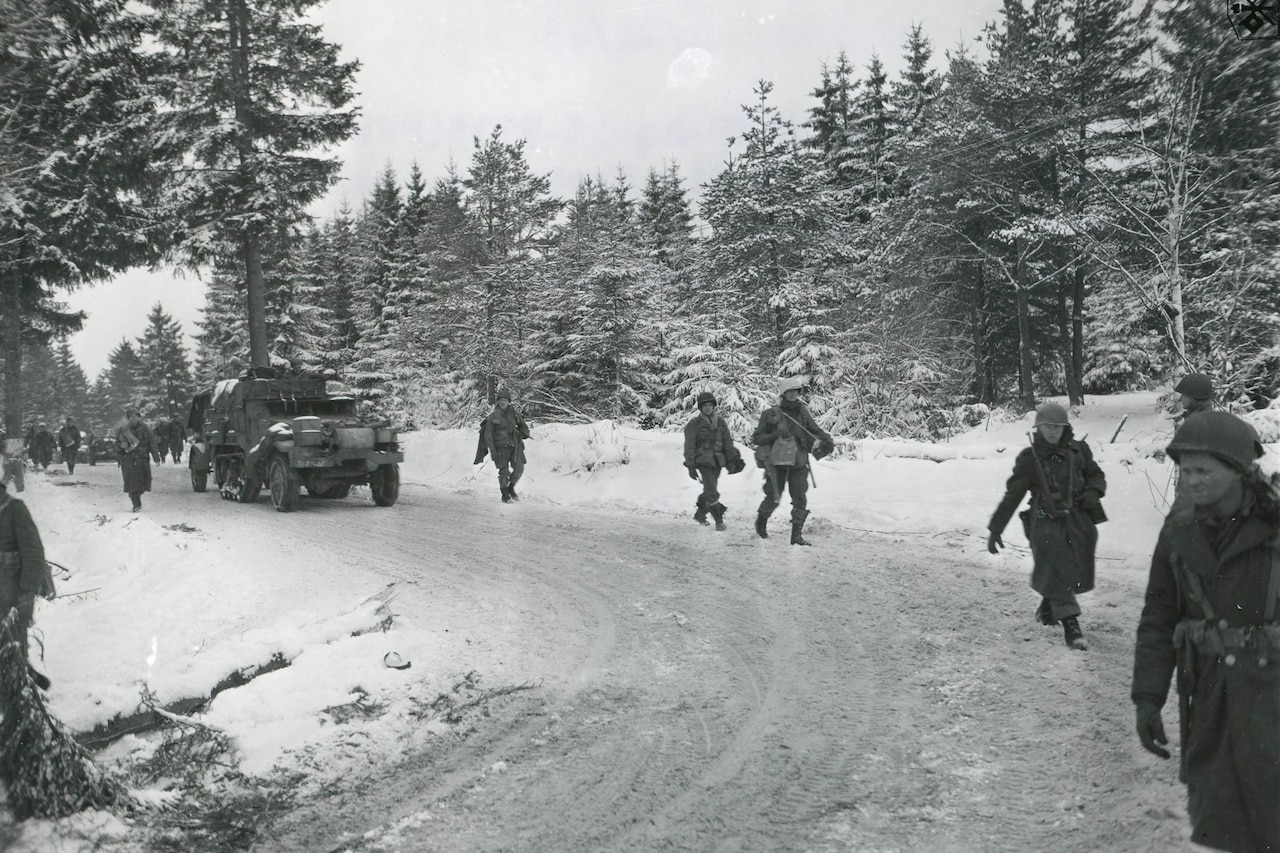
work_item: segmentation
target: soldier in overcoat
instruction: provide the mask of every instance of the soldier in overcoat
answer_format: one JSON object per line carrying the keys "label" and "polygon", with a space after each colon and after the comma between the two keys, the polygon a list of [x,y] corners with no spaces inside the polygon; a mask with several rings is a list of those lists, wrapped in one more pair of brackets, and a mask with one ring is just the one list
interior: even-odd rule
{"label": "soldier in overcoat", "polygon": [[806,508],[810,474],[809,453],[820,459],[835,447],[830,435],[820,427],[800,398],[803,381],[798,377],[788,377],[779,381],[779,404],[763,412],[751,439],[756,449],[757,462],[765,472],[764,498],[758,509],[755,526],[758,537],[767,538],[767,522],[772,513],[780,504],[782,489],[788,489],[791,501],[791,545],[811,545],[801,534],[809,512]]}
{"label": "soldier in overcoat", "polygon": [[174,463],[177,464],[181,462],[181,456],[185,446],[185,428],[182,422],[178,420],[173,420],[170,424],[168,439],[169,449]]}
{"label": "soldier in overcoat", "polygon": [[723,520],[727,508],[719,501],[718,482],[721,471],[726,470],[731,474],[740,472],[745,466],[740,452],[734,444],[727,422],[717,414],[717,398],[709,391],[703,391],[695,398],[699,411],[685,426],[683,451],[684,463],[690,478],[701,482],[702,490],[698,497],[693,518],[701,524],[707,524],[707,513],[714,517],[716,531],[727,530]]}
{"label": "soldier in overcoat", "polygon": [[7,477],[0,481],[0,619],[15,608],[14,636],[25,660],[27,653],[27,639],[34,612],[34,597],[54,598],[54,584],[38,530],[25,502],[9,494]]}
{"label": "soldier in overcoat", "polygon": [[1100,501],[1106,490],[1106,477],[1095,461],[1087,444],[1074,438],[1066,408],[1048,401],[1037,408],[1032,445],[1023,449],[1017,457],[1004,495],[989,522],[988,550],[995,555],[1003,545],[1002,533],[1024,496],[1030,493],[1030,507],[1020,514],[1034,560],[1030,586],[1043,597],[1034,616],[1044,625],[1062,624],[1066,645],[1083,651],[1088,647],[1078,620],[1081,611],[1076,596],[1094,589],[1097,524],[1106,520]]}
{"label": "soldier in overcoat", "polygon": [[42,469],[46,469],[53,459],[55,444],[55,439],[45,423],[39,423],[31,442],[31,453],[33,459]]}
{"label": "soldier in overcoat", "polygon": [[1245,853],[1280,850],[1280,551],[1280,503],[1254,462],[1263,451],[1249,425],[1227,412],[1206,412],[1187,420],[1175,433],[1167,452],[1176,462],[1192,503],[1166,518],[1155,549],[1137,633],[1132,689],[1138,736],[1144,748],[1164,759],[1169,757],[1161,712],[1176,670],[1181,736],[1180,779],[1186,783],[1193,842],[1217,849]]}
{"label": "soldier in overcoat", "polygon": [[152,482],[151,462],[153,457],[159,462],[159,455],[152,432],[143,420],[138,407],[130,407],[127,411],[127,421],[115,432],[123,483],[123,490],[130,495],[133,513],[142,509],[141,494],[150,491]]}
{"label": "soldier in overcoat", "polygon": [[72,417],[67,417],[65,423],[58,431],[57,440],[62,452],[62,457],[67,467],[69,474],[74,472],[75,466],[78,460],[78,452],[82,436]]}
{"label": "soldier in overcoat", "polygon": [[[496,393],[495,407],[482,424],[481,441],[497,468],[502,502],[509,503],[519,498],[514,488],[522,475],[526,461],[524,450],[524,441],[530,438],[530,432],[523,417],[512,404],[510,391],[501,386]],[[477,464],[483,458],[478,452]]]}

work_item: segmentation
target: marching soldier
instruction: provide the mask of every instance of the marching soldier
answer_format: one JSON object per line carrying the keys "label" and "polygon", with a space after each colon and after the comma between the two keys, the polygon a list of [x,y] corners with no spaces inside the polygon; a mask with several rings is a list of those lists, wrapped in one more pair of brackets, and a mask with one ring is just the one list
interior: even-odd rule
{"label": "marching soldier", "polygon": [[717,414],[717,402],[712,392],[704,391],[696,399],[699,412],[684,428],[684,464],[691,479],[701,482],[702,490],[698,498],[694,518],[701,524],[707,524],[707,512],[713,516],[717,532],[727,530],[723,520],[726,508],[719,500],[718,481],[722,468],[733,474],[740,472],[745,466],[740,453],[734,444],[727,423]]}
{"label": "marching soldier", "polygon": [[782,489],[788,489],[791,501],[791,545],[811,545],[801,534],[808,514],[807,501],[810,474],[809,453],[813,452],[815,458],[822,458],[834,448],[834,442],[830,435],[818,425],[806,406],[798,399],[804,383],[798,376],[781,379],[779,386],[780,404],[765,410],[752,437],[758,463],[765,471],[764,498],[758,509],[755,529],[760,538],[768,538],[767,523],[772,513],[780,504]]}
{"label": "marching soldier", "polygon": [[1106,490],[1106,479],[1086,443],[1074,439],[1066,409],[1050,401],[1037,408],[1033,443],[1018,454],[1005,494],[989,522],[988,551],[995,555],[1003,545],[1002,533],[1026,493],[1031,493],[1030,508],[1019,513],[1032,551],[1033,565],[1030,586],[1043,597],[1034,617],[1044,625],[1063,624],[1065,644],[1082,651],[1088,647],[1078,621],[1081,611],[1075,595],[1093,590],[1098,523],[1107,520],[1100,501]]}
{"label": "marching soldier", "polygon": [[117,430],[116,438],[123,481],[123,490],[129,494],[133,512],[140,512],[142,507],[141,494],[150,490],[152,482],[151,461],[153,457],[159,462],[159,456],[151,430],[142,420],[139,408],[130,406],[126,411],[128,421]]}

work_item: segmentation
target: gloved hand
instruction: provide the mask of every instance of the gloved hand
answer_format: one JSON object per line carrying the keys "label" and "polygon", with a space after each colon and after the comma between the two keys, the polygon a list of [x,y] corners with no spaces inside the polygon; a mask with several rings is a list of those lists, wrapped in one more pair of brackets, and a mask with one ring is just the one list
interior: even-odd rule
{"label": "gloved hand", "polygon": [[1004,547],[1001,535],[993,531],[990,531],[987,542],[987,550],[992,554],[998,554],[1000,548]]}
{"label": "gloved hand", "polygon": [[1169,750],[1162,748],[1168,744],[1161,717],[1161,708],[1153,702],[1141,702],[1136,705],[1136,726],[1139,738],[1144,748],[1148,751],[1164,759],[1170,758]]}
{"label": "gloved hand", "polygon": [[699,479],[698,473],[695,466],[686,466],[690,478],[696,481]]}

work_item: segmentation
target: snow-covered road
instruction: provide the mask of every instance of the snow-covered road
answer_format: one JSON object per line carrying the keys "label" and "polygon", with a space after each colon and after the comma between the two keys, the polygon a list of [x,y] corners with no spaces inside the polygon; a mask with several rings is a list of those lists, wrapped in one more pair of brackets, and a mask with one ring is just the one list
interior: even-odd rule
{"label": "snow-covered road", "polygon": [[[750,529],[759,475],[727,478],[728,531],[722,534],[689,521],[694,489],[679,468],[679,436],[588,427],[542,429],[519,505],[500,504],[488,470],[466,466],[475,438],[468,430],[414,435],[399,504],[379,510],[360,489],[342,501],[304,499],[298,513],[277,514],[265,497],[251,507],[192,492],[184,466],[160,465],[141,516],[130,516],[114,465],[32,476],[28,498],[55,557],[76,571],[60,591],[97,590],[40,606],[52,709],[79,730],[135,708],[141,684],[162,702],[204,695],[230,673],[282,654],[292,665],[218,694],[199,719],[230,737],[238,772],[294,788],[296,809],[261,828],[257,849],[286,851],[905,850],[1008,851],[1191,850],[1176,765],[1149,757],[1137,744],[1127,692],[1146,557],[1160,515],[1151,488],[1169,474],[1138,445],[1100,447],[1110,484],[1097,591],[1082,599],[1089,652],[1067,650],[1057,629],[1038,627],[1017,530],[1005,531],[1012,548],[996,558],[982,551],[982,526],[1009,469],[1000,449],[1021,432],[1015,422],[956,444],[966,455],[940,464],[885,455],[822,462],[811,501],[813,549],[787,545],[783,507],[766,542]],[[13,851],[134,850],[146,827],[88,817],[0,829]],[[126,737],[100,757],[108,764],[146,759],[148,739]],[[1101,433],[1122,401],[1102,400],[1090,429]],[[374,605],[390,595],[391,630],[364,633],[381,618]],[[392,650],[413,664],[402,671],[381,665]]]}

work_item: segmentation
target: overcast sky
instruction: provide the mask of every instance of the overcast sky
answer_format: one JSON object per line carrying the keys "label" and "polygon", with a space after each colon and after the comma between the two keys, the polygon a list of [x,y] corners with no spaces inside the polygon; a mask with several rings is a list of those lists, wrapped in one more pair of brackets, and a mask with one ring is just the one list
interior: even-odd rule
{"label": "overcast sky", "polygon": [[[893,77],[901,66],[902,45],[912,23],[920,23],[934,46],[935,68],[944,68],[944,52],[979,35],[984,24],[998,17],[999,0],[922,0],[894,3],[872,0],[686,0],[675,2],[618,0],[330,0],[318,12],[328,38],[342,45],[345,57],[361,60],[356,86],[362,114],[360,134],[336,150],[345,163],[342,181],[312,212],[328,218],[344,200],[355,210],[388,164],[402,179],[416,160],[429,183],[443,174],[450,157],[465,174],[476,136],[485,137],[501,123],[506,141],[527,140],[526,156],[535,173],[550,173],[553,194],[570,197],[582,175],[600,175],[611,181],[621,166],[633,188],[642,187],[648,168],[678,161],[691,197],[724,166],[727,138],[743,132],[742,105],[752,102],[752,89],[761,78],[774,84],[773,103],[797,126],[806,119],[823,66],[844,50],[861,74],[875,52]],[[107,355],[121,340],[141,336],[150,307],[158,302],[193,335],[204,298],[199,280],[139,270],[72,295],[70,304],[90,313],[84,329],[70,340],[73,352],[91,380],[106,366]]]}

